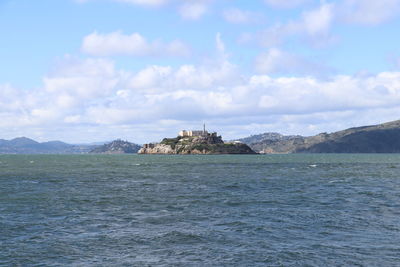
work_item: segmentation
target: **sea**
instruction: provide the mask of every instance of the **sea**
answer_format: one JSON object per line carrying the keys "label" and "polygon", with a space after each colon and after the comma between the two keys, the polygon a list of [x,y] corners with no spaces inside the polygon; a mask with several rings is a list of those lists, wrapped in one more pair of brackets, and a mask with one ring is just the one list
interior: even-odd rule
{"label": "sea", "polygon": [[38,155],[0,155],[0,266],[381,266],[400,266],[400,154],[293,154],[288,155]]}

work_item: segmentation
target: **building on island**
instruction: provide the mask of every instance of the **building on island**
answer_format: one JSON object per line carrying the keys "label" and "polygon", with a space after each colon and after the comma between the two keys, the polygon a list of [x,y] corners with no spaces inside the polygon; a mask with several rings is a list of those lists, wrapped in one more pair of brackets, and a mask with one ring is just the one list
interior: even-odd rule
{"label": "building on island", "polygon": [[205,124],[203,126],[203,130],[188,130],[190,131],[184,130],[180,131],[179,134],[180,137],[204,137],[211,136],[215,136],[217,135],[216,131],[215,133],[208,133],[208,131],[206,131]]}
{"label": "building on island", "polygon": [[208,132],[206,131],[196,130],[192,130],[186,131],[188,130],[183,130],[179,132],[179,136],[184,137],[202,136],[207,136],[208,134]]}

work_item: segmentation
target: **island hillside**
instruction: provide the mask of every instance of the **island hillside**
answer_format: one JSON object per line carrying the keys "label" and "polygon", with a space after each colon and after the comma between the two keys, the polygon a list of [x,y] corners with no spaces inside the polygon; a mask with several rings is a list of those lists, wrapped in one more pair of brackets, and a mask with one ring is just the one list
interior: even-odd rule
{"label": "island hillside", "polygon": [[261,153],[400,153],[400,120],[390,122],[376,125],[357,127],[331,133],[321,133],[317,135],[308,137],[298,136],[289,136],[277,138],[265,139],[248,145],[254,150]]}
{"label": "island hillside", "polygon": [[164,138],[160,143],[154,144],[146,144],[139,150],[138,154],[257,154],[247,145],[240,142],[233,142],[225,143],[220,136],[215,133],[210,134],[205,131],[181,131],[178,137],[174,138]]}
{"label": "island hillside", "polygon": [[140,148],[141,148],[139,145],[118,139],[104,145],[96,147],[90,151],[90,153],[105,154],[126,154],[137,153]]}

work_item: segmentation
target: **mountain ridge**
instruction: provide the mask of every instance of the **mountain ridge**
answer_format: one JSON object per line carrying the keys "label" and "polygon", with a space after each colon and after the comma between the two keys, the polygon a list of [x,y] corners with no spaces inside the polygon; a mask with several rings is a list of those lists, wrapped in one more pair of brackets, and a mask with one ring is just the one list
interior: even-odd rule
{"label": "mountain ridge", "polygon": [[265,140],[250,144],[253,150],[262,153],[400,153],[400,120],[373,125],[354,127],[339,131],[330,133],[321,133],[314,136],[305,137],[301,136],[295,136],[286,140]]}
{"label": "mountain ridge", "polygon": [[90,145],[80,145],[70,144],[60,141],[56,141],[38,142],[32,139],[25,137],[18,137],[10,140],[0,139],[0,154],[73,154],[88,153],[94,147]]}

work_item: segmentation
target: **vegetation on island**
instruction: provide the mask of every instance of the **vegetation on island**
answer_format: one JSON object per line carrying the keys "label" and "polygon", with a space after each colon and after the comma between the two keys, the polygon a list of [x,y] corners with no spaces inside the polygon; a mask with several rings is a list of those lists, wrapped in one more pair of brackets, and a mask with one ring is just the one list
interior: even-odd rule
{"label": "vegetation on island", "polygon": [[174,150],[175,148],[178,143],[178,142],[183,138],[179,136],[175,138],[165,138],[159,143],[161,144],[168,145],[172,147]]}

